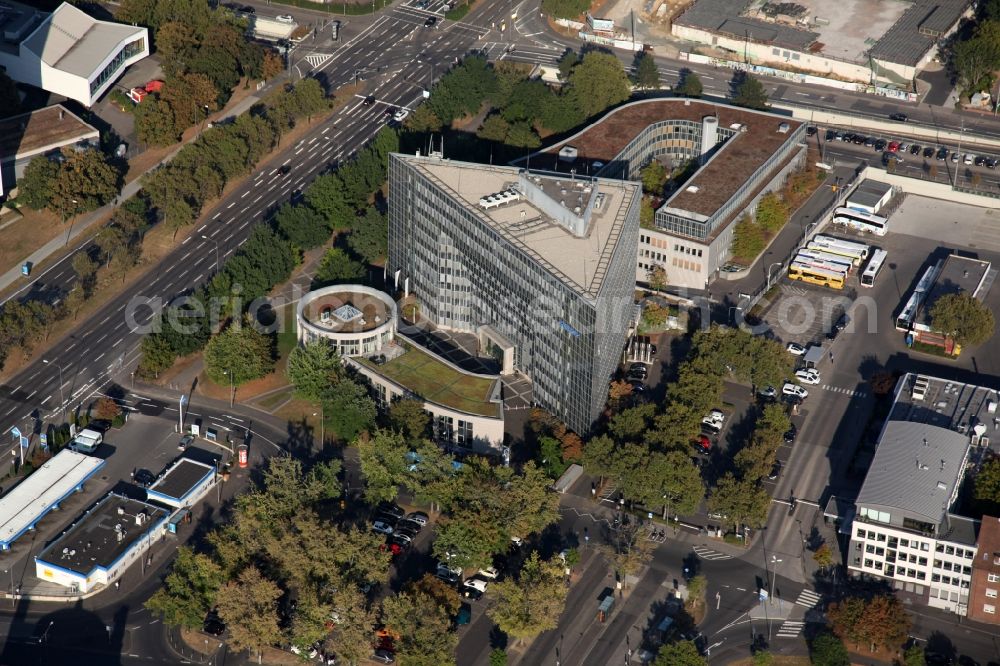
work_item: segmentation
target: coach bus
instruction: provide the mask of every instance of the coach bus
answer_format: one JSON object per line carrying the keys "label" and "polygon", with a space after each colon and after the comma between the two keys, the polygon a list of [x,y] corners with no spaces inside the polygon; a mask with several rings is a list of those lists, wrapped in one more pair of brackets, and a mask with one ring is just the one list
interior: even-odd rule
{"label": "coach bus", "polygon": [[795,260],[805,263],[832,264],[836,266],[835,270],[841,270],[846,273],[850,273],[853,268],[853,264],[849,258],[839,255],[818,250],[802,249],[797,254]]}
{"label": "coach bus", "polygon": [[850,258],[855,265],[868,258],[869,248],[867,244],[855,242],[824,235],[817,235],[809,242],[808,247],[814,249],[836,254]]}
{"label": "coach bus", "polygon": [[843,289],[845,276],[843,273],[837,272],[815,267],[798,262],[793,262],[788,269],[788,278],[835,289]]}
{"label": "coach bus", "polygon": [[875,281],[885,264],[887,257],[887,251],[880,249],[875,249],[868,264],[862,273],[860,279],[860,285],[863,287],[873,287]]}
{"label": "coach bus", "polygon": [[903,309],[896,320],[896,329],[905,333],[911,332],[914,320],[918,311],[935,282],[942,265],[940,261],[936,264],[928,268],[918,283]]}
{"label": "coach bus", "polygon": [[852,229],[863,232],[883,236],[886,234],[888,225],[888,218],[881,216],[867,213],[845,207],[839,207],[834,211],[833,218],[833,223],[844,225]]}

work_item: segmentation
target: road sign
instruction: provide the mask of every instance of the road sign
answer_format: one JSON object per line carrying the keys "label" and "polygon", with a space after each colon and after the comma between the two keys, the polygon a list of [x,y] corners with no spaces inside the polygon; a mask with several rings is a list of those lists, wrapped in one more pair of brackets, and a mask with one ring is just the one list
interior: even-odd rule
{"label": "road sign", "polygon": [[19,439],[21,436],[21,431],[15,426],[13,426],[9,431],[14,439]]}
{"label": "road sign", "polygon": [[43,448],[48,448],[47,439],[47,434],[45,433],[41,433],[40,436],[40,443]]}
{"label": "road sign", "polygon": [[30,441],[28,436],[21,435],[20,440],[21,448],[26,449],[29,447]]}

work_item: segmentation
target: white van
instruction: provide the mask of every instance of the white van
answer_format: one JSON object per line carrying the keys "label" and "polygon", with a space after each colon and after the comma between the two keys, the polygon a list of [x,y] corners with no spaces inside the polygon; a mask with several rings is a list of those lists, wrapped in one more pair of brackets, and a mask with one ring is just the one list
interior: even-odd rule
{"label": "white van", "polygon": [[91,454],[99,447],[103,440],[103,434],[96,430],[85,428],[79,432],[75,438],[71,442],[69,446],[70,449],[83,454]]}

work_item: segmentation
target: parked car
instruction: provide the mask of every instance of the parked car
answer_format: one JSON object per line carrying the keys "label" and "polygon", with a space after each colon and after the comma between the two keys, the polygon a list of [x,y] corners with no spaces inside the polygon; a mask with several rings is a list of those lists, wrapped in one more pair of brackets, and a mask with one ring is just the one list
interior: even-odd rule
{"label": "parked car", "polygon": [[894,141],[890,141],[885,149],[892,153],[899,152],[901,148],[901,143]]}
{"label": "parked car", "polygon": [[178,449],[182,451],[194,443],[195,439],[193,435],[188,434],[183,436],[178,443]]}
{"label": "parked car", "polygon": [[425,28],[426,27],[433,27],[437,22],[437,18],[432,16],[427,18],[424,23]]}
{"label": "parked car", "polygon": [[974,159],[974,166],[986,166],[987,162],[987,158],[984,156],[976,156]]}
{"label": "parked car", "polygon": [[463,596],[477,600],[484,594],[488,586],[488,581],[477,577],[473,577],[465,581],[462,586],[462,592]]}
{"label": "parked car", "polygon": [[376,532],[381,534],[388,535],[392,535],[395,529],[390,525],[380,520],[377,520],[372,523],[371,529]]}
{"label": "parked car", "polygon": [[873,149],[876,152],[881,152],[886,149],[887,143],[884,139],[879,139],[874,142]]}
{"label": "parked car", "polygon": [[821,380],[820,377],[820,373],[811,367],[810,369],[801,369],[796,371],[795,375],[798,380],[806,384],[815,385],[819,384]]}
{"label": "parked car", "polygon": [[396,527],[396,531],[410,534],[414,536],[420,532],[423,526],[419,523],[408,518],[404,518],[397,523]]}
{"label": "parked car", "polygon": [[930,158],[934,156],[936,151],[933,146],[928,146],[923,149],[922,156],[925,158]]}
{"label": "parked car", "polygon": [[825,133],[824,140],[828,142],[837,139],[837,133],[833,129],[828,129]]}
{"label": "parked car", "polygon": [[390,502],[382,502],[376,508],[377,512],[391,516],[396,520],[402,519],[407,514],[402,508],[395,504]]}
{"label": "parked car", "polygon": [[796,384],[787,381],[782,388],[783,395],[785,395],[805,399],[808,395],[808,391],[804,388]]}
{"label": "parked car", "polygon": [[806,351],[805,347],[799,344],[791,342],[786,346],[786,350],[791,354],[795,356],[800,356],[804,355]]}
{"label": "parked car", "polygon": [[647,389],[642,380],[632,379],[628,381],[632,388],[633,393],[642,393]]}
{"label": "parked car", "polygon": [[287,15],[279,15],[275,17],[275,20],[282,23],[291,24],[295,22],[294,17],[286,14]]}
{"label": "parked car", "polygon": [[397,123],[401,123],[407,118],[409,114],[409,110],[405,109],[400,109],[393,114],[393,121]]}
{"label": "parked car", "polygon": [[714,425],[721,428],[721,427],[725,422],[725,414],[721,411],[717,409],[713,409],[707,416],[702,418],[702,423],[708,425]]}
{"label": "parked car", "polygon": [[967,165],[971,165],[974,163],[975,157],[973,154],[967,153],[964,156],[964,164]]}
{"label": "parked car", "polygon": [[920,154],[922,147],[918,144],[912,144],[909,148],[909,152],[910,154],[915,156],[919,154]]}
{"label": "parked car", "polygon": [[458,583],[461,578],[461,569],[452,567],[444,562],[439,562],[436,569],[435,576],[443,581],[453,585]]}
{"label": "parked car", "polygon": [[706,454],[710,453],[712,447],[712,443],[710,437],[700,433],[692,443],[699,452]]}
{"label": "parked car", "polygon": [[806,133],[806,135],[811,137],[817,133],[817,129],[815,126],[809,125],[811,126],[807,126]]}
{"label": "parked car", "polygon": [[478,570],[476,576],[484,579],[491,580],[496,580],[499,576],[499,571],[494,567],[491,566],[484,569]]}
{"label": "parked car", "polygon": [[394,653],[385,649],[376,649],[371,657],[371,660],[379,663],[388,664],[394,663],[395,661]]}
{"label": "parked car", "polygon": [[412,512],[407,515],[406,519],[422,526],[426,526],[429,521],[428,515],[421,511],[415,511],[417,512]]}
{"label": "parked car", "polygon": [[904,159],[900,157],[898,153],[886,151],[887,152],[882,153],[882,159],[883,165],[887,166],[891,163],[896,166],[900,164],[904,163]]}
{"label": "parked car", "polygon": [[782,467],[782,464],[780,460],[777,460],[773,465],[768,475],[768,479],[773,481],[779,478]]}
{"label": "parked car", "polygon": [[777,390],[772,386],[768,386],[758,390],[758,396],[763,399],[770,400],[776,399],[777,395]]}
{"label": "parked car", "polygon": [[865,147],[872,148],[875,146],[877,139],[874,137],[869,136],[863,138],[863,144]]}
{"label": "parked car", "polygon": [[797,427],[792,423],[790,429],[785,432],[783,437],[785,444],[793,444],[797,436]]}
{"label": "parked car", "polygon": [[938,161],[942,161],[946,160],[948,156],[948,152],[947,148],[940,147],[936,154],[936,158]]}
{"label": "parked car", "polygon": [[907,122],[908,117],[905,113],[893,113],[889,115],[890,120],[901,122]]}
{"label": "parked car", "polygon": [[990,169],[995,169],[998,163],[998,160],[994,158],[990,157],[991,158],[987,158],[986,166]]}
{"label": "parked car", "polygon": [[143,488],[147,488],[155,482],[156,477],[149,469],[139,469],[134,473],[133,480],[136,485]]}
{"label": "parked car", "polygon": [[956,164],[960,161],[961,155],[957,151],[953,151],[951,154],[951,162]]}

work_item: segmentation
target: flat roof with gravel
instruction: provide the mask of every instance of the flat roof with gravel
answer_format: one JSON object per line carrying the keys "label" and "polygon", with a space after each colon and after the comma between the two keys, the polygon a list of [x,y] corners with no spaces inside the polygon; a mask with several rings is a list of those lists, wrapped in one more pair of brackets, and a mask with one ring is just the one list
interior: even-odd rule
{"label": "flat roof with gravel", "polygon": [[59,104],[34,111],[13,116],[0,120],[0,160],[7,161],[24,159],[85,140],[99,141],[99,131]]}

